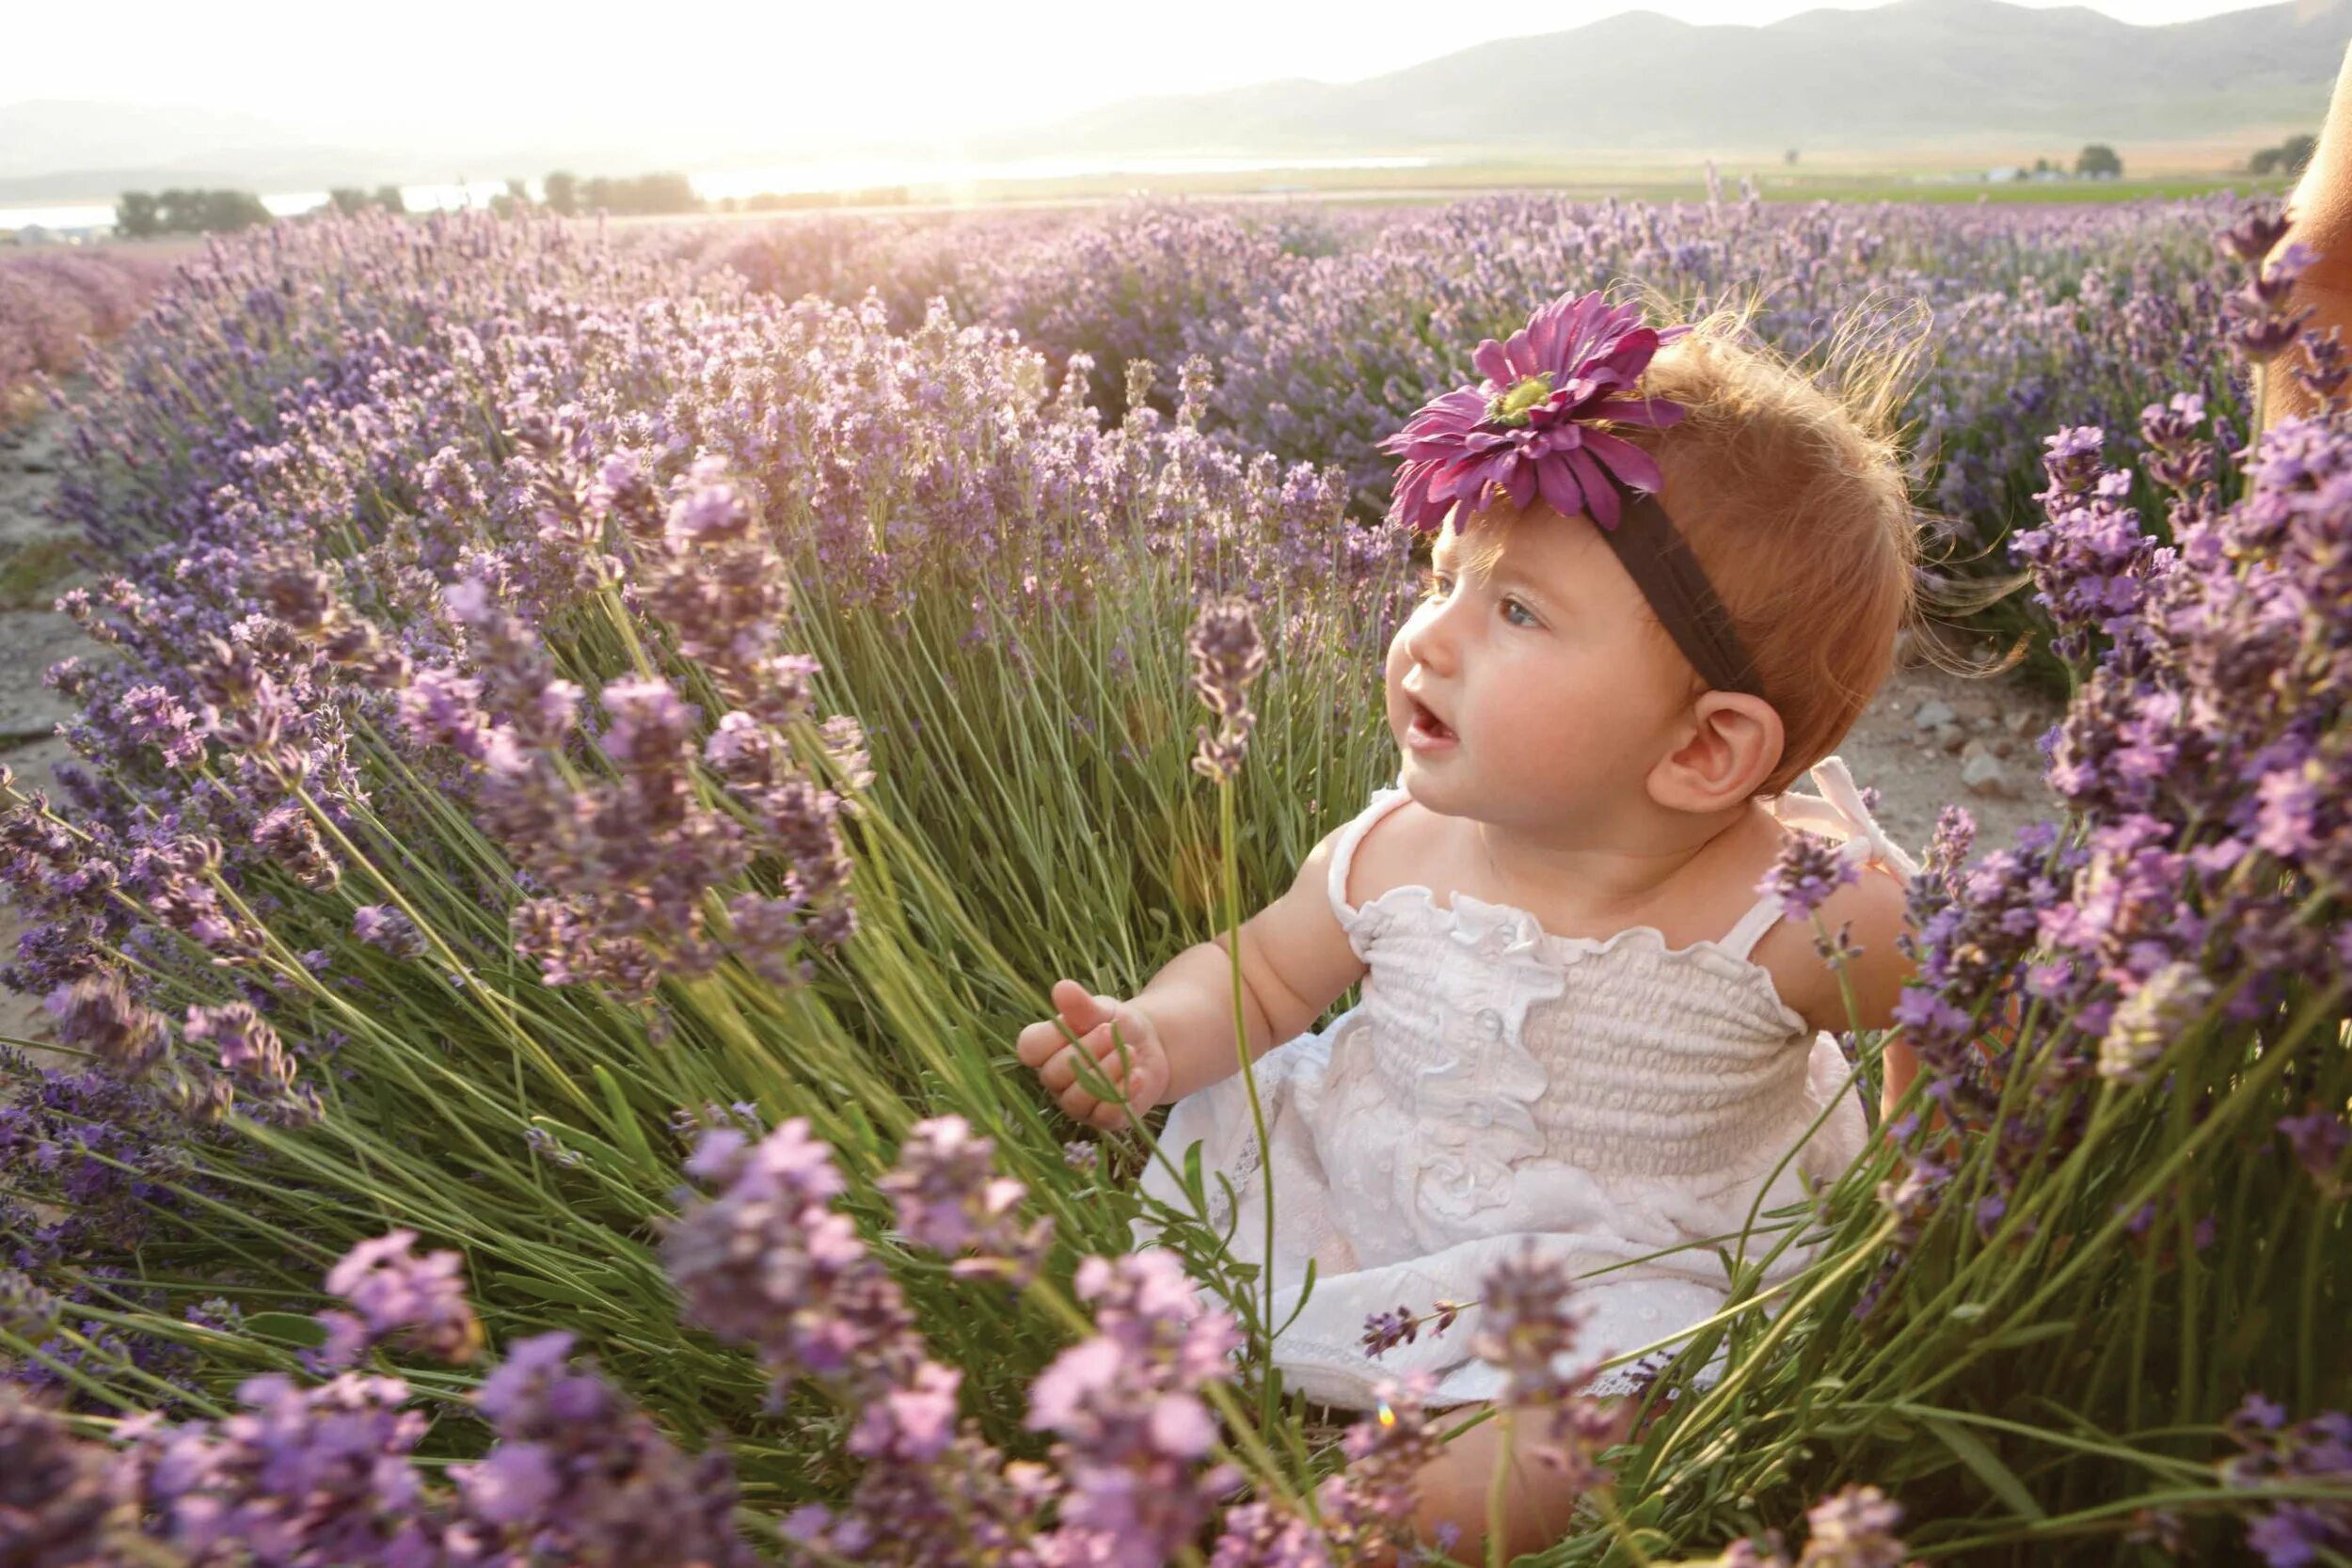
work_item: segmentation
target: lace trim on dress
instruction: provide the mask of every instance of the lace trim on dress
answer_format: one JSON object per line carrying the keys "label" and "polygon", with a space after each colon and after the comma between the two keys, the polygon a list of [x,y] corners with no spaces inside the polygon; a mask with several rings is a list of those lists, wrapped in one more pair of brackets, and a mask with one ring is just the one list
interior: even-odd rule
{"label": "lace trim on dress", "polygon": [[[1223,1235],[1238,1206],[1244,1206],[1259,1189],[1263,1166],[1263,1151],[1253,1125],[1243,1124],[1240,1144],[1228,1166],[1212,1166],[1204,1163],[1208,1227],[1214,1233]],[[1229,1201],[1224,1188],[1209,1173],[1214,1169],[1223,1169],[1232,1187],[1233,1197]]]}
{"label": "lace trim on dress", "polygon": [[[1770,970],[1749,958],[1756,942],[1780,916],[1776,899],[1767,894],[1720,940],[1700,940],[1683,947],[1670,947],[1663,931],[1652,926],[1631,926],[1607,938],[1570,937],[1546,930],[1531,911],[1457,893],[1448,906],[1438,905],[1434,887],[1416,883],[1397,884],[1358,907],[1346,903],[1346,882],[1356,849],[1374,826],[1409,797],[1400,783],[1375,788],[1370,805],[1351,822],[1336,847],[1328,881],[1329,899],[1358,958],[1368,959],[1371,942],[1385,931],[1391,901],[1420,900],[1429,911],[1459,920],[1465,904],[1520,920],[1536,942],[1554,955],[1600,956],[1625,944],[1646,944],[1662,958],[1678,959],[1710,957],[1734,966],[1725,975],[1747,977],[1793,1035],[1810,1027],[1804,1017],[1787,1005]],[[1821,829],[1843,838],[1839,854],[1861,864],[1883,863],[1908,883],[1919,874],[1916,863],[1886,834],[1865,807],[1851,770],[1840,756],[1822,758],[1809,772],[1821,795],[1784,794],[1771,802],[1776,818],[1790,827]]]}
{"label": "lace trim on dress", "polygon": [[1645,946],[1667,959],[1715,958],[1724,977],[1756,986],[1759,998],[1778,1013],[1791,1033],[1806,1030],[1811,1025],[1783,1000],[1772,971],[1713,941],[1703,939],[1679,948],[1670,947],[1662,930],[1647,925],[1629,927],[1606,938],[1570,937],[1546,930],[1531,911],[1456,892],[1450,906],[1437,904],[1434,889],[1422,884],[1398,884],[1359,907],[1364,917],[1388,910],[1391,903],[1419,905],[1458,926],[1486,928],[1499,922],[1517,927],[1512,942],[1523,942],[1556,962],[1606,956],[1621,947]]}
{"label": "lace trim on dress", "polygon": [[1509,1203],[1518,1166],[1546,1151],[1547,1140],[1533,1113],[1550,1083],[1549,1072],[1523,1042],[1529,1006],[1559,998],[1566,985],[1560,967],[1548,960],[1528,924],[1499,919],[1454,922],[1446,936],[1481,960],[1474,964],[1441,964],[1432,980],[1440,1003],[1439,1051],[1418,1072],[1412,1096],[1421,1156],[1406,1175],[1419,1211],[1458,1224],[1478,1211]]}

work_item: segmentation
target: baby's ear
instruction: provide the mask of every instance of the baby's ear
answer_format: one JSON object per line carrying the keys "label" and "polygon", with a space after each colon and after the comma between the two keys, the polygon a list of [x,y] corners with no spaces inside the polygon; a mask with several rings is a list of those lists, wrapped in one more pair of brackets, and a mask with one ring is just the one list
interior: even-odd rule
{"label": "baby's ear", "polygon": [[1708,691],[1693,703],[1690,728],[1677,748],[1660,762],[1648,780],[1655,800],[1668,808],[1702,814],[1724,811],[1748,799],[1780,763],[1786,735],[1777,711],[1763,699],[1743,693]]}

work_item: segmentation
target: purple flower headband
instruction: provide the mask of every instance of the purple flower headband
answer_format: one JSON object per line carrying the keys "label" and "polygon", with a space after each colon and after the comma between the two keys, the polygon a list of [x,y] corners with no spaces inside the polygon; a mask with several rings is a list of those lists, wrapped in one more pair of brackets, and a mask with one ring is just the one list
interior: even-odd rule
{"label": "purple flower headband", "polygon": [[1711,689],[1763,695],[1752,660],[1691,547],[1655,499],[1664,481],[1652,456],[1600,426],[1602,422],[1666,429],[1685,417],[1680,404],[1639,395],[1637,383],[1659,347],[1691,331],[1686,325],[1661,330],[1639,325],[1639,306],[1608,307],[1598,292],[1565,295],[1538,309],[1504,345],[1485,339],[1472,356],[1483,380],[1429,402],[1377,449],[1402,457],[1387,520],[1434,534],[1459,502],[1477,508],[1499,493],[1523,511],[1537,496],[1564,516],[1589,515],[1659,615],[1663,626]]}

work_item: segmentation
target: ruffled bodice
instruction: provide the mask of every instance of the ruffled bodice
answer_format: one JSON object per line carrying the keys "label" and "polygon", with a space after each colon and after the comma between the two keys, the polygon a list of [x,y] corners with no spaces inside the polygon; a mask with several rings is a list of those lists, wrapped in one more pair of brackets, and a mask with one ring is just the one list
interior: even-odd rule
{"label": "ruffled bodice", "polygon": [[[1264,1256],[1262,1180],[1270,1162],[1277,1194],[1274,1323],[1289,1318],[1309,1258],[1319,1274],[1311,1298],[1276,1345],[1289,1381],[1327,1402],[1370,1408],[1375,1380],[1422,1365],[1440,1374],[1438,1403],[1492,1397],[1494,1371],[1466,1356],[1476,1307],[1451,1330],[1369,1358],[1359,1343],[1368,1314],[1477,1298],[1485,1270],[1526,1238],[1568,1260],[1571,1274],[1612,1269],[1584,1285],[1586,1354],[1635,1350],[1721,1309],[1725,1275],[1714,1244],[1735,1253],[1747,1214],[1803,1200],[1802,1178],[1833,1179],[1861,1151],[1867,1131],[1843,1051],[1782,1001],[1771,974],[1747,957],[1780,911],[1762,897],[1719,940],[1674,949],[1650,927],[1593,940],[1549,933],[1529,911],[1457,894],[1443,907],[1428,886],[1399,885],[1356,907],[1345,902],[1348,869],[1364,836],[1407,797],[1385,787],[1334,843],[1330,905],[1367,970],[1359,1004],[1320,1030],[1270,1051],[1255,1066],[1272,1158],[1260,1148],[1239,1073],[1178,1101],[1159,1137],[1173,1163],[1199,1138],[1205,1171],[1223,1171],[1240,1197],[1237,1217],[1210,1179],[1211,1224],[1237,1220],[1231,1250],[1244,1262]],[[1845,839],[1840,855],[1915,875],[1915,866],[1871,821],[1841,760],[1830,757],[1813,770],[1820,797],[1785,796],[1772,804],[1782,822]],[[1174,1180],[1155,1163],[1142,1181],[1145,1194],[1184,1208]],[[1770,1281],[1803,1266],[1808,1255],[1792,1247],[1766,1272]],[[1759,1259],[1779,1238],[1752,1234],[1746,1253]],[[1622,1371],[1596,1386],[1599,1392],[1631,1386]]]}

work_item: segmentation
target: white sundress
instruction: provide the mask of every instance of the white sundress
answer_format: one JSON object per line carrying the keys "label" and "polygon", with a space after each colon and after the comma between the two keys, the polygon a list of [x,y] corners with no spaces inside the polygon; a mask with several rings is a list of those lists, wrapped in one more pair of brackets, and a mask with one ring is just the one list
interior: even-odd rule
{"label": "white sundress", "polygon": [[[1777,900],[1762,896],[1721,940],[1671,950],[1657,928],[1636,926],[1605,940],[1552,935],[1530,912],[1456,893],[1448,909],[1423,885],[1399,885],[1354,909],[1345,902],[1348,867],[1364,834],[1408,796],[1388,785],[1337,839],[1328,885],[1333,908],[1366,969],[1359,1004],[1327,1025],[1269,1051],[1254,1066],[1277,1188],[1270,1324],[1284,1324],[1272,1352],[1288,1386],[1327,1405],[1373,1410],[1379,1381],[1424,1369],[1438,1377],[1430,1407],[1498,1398],[1502,1372],[1468,1353],[1482,1308],[1470,1305],[1450,1328],[1371,1356],[1361,1344],[1369,1316],[1406,1307],[1425,1316],[1440,1298],[1475,1304],[1488,1270],[1530,1245],[1563,1261],[1574,1284],[1581,1327],[1563,1370],[1674,1338],[1645,1361],[1659,1365],[1727,1300],[1728,1279],[1715,1245],[1734,1256],[1757,1189],[1833,1096],[1838,1103],[1763,1195],[1745,1256],[1758,1261],[1780,1239],[1766,1212],[1805,1197],[1798,1174],[1835,1180],[1862,1150],[1868,1135],[1859,1089],[1836,1097],[1851,1069],[1834,1034],[1813,1031],[1748,953],[1781,914]],[[1179,1170],[1198,1139],[1213,1225],[1221,1234],[1230,1214],[1215,1172],[1232,1181],[1241,1211],[1229,1247],[1238,1261],[1264,1261],[1263,1160],[1239,1070],[1175,1102],[1158,1137],[1166,1163]],[[1784,795],[1767,803],[1781,822],[1843,840],[1841,858],[1885,864],[1908,881],[1918,868],[1869,818],[1845,763],[1831,756],[1810,770],[1821,796]],[[1155,1158],[1139,1182],[1142,1193],[1189,1212],[1174,1176]],[[1629,1362],[1584,1386],[1595,1395],[1636,1391],[1645,1366]],[[1767,1286],[1803,1268],[1812,1254],[1792,1244],[1764,1274]],[[1312,1294],[1294,1321],[1308,1259],[1318,1265]],[[1138,1247],[1160,1239],[1148,1213],[1132,1227]],[[1676,1245],[1686,1249],[1626,1267],[1611,1267]],[[1697,1381],[1720,1376],[1721,1346]]]}

